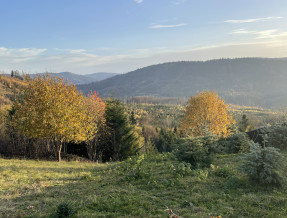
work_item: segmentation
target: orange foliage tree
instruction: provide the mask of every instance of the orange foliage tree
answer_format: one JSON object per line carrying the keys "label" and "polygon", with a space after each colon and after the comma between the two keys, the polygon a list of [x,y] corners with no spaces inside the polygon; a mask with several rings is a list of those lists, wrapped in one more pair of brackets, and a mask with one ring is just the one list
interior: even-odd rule
{"label": "orange foliage tree", "polygon": [[15,109],[14,123],[16,128],[24,135],[32,138],[43,139],[52,139],[56,146],[58,154],[58,160],[61,161],[61,152],[63,143],[72,141],[74,142],[87,141],[92,139],[97,132],[99,120],[103,120],[104,103],[95,94],[87,98],[77,91],[75,85],[71,84],[70,85],[60,77],[54,78],[47,74],[43,76],[38,76],[31,81],[25,90],[22,99],[17,101],[15,104]]}
{"label": "orange foliage tree", "polygon": [[219,136],[224,136],[224,137],[229,135],[231,131],[231,127],[235,122],[232,117],[232,115],[228,113],[227,108],[228,110],[228,105],[226,105],[222,99],[218,97],[217,93],[208,91],[203,91],[205,92],[200,93],[195,96],[191,96],[189,100],[186,108],[184,117],[181,124],[182,129],[190,133],[194,136],[199,136],[204,135],[205,128],[210,132]]}
{"label": "orange foliage tree", "polygon": [[87,126],[91,128],[84,131],[88,131],[93,137],[86,141],[86,143],[89,159],[94,160],[96,155],[97,149],[97,142],[96,142],[100,134],[103,134],[103,129],[105,125],[105,117],[104,119],[105,112],[105,108],[106,106],[104,102],[98,95],[94,90],[94,92],[90,94],[86,99],[85,97],[86,112]]}

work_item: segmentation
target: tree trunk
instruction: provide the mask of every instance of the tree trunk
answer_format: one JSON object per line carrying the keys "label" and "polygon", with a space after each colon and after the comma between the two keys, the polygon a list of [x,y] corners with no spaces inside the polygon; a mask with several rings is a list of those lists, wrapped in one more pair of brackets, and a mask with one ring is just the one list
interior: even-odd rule
{"label": "tree trunk", "polygon": [[61,154],[62,146],[62,142],[60,142],[60,144],[58,148],[58,162],[61,162]]}

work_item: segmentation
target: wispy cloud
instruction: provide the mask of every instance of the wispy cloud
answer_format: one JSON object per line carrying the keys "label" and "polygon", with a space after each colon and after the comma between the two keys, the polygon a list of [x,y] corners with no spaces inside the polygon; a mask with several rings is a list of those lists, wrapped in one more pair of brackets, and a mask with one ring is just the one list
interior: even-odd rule
{"label": "wispy cloud", "polygon": [[189,60],[206,60],[220,58],[249,57],[286,57],[287,51],[287,32],[283,32],[278,30],[270,30],[254,31],[243,29],[234,30],[232,34],[252,34],[256,41],[242,43],[238,43],[212,44],[203,46],[191,47],[186,46],[178,48],[161,47],[141,48],[129,50],[122,50],[114,54],[105,55],[95,52],[88,51],[80,49],[54,49],[48,50],[44,49],[22,48],[9,49],[4,47],[0,47],[0,71],[10,72],[14,68],[28,73],[43,72],[47,71],[52,72],[63,72],[67,71],[82,74],[101,72],[111,72],[122,73],[131,71],[145,66],[167,62]]}
{"label": "wispy cloud", "polygon": [[246,34],[255,35],[256,37],[256,39],[279,39],[286,38],[287,36],[287,32],[281,31],[277,29],[259,30],[261,31],[255,30],[238,29],[233,31],[232,30],[231,34]]}
{"label": "wispy cloud", "polygon": [[266,17],[264,18],[258,18],[250,19],[234,20],[226,20],[223,22],[228,23],[232,23],[236,24],[243,23],[250,23],[259,22],[271,20],[283,19],[283,17]]}
{"label": "wispy cloud", "polygon": [[184,23],[182,23],[180,24],[166,25],[153,25],[149,27],[153,29],[168,28],[174,28],[188,25]]}
{"label": "wispy cloud", "polygon": [[172,4],[177,5],[181,4],[187,1],[185,0],[175,0],[171,1]]}
{"label": "wispy cloud", "polygon": [[86,52],[86,50],[82,49],[71,49],[70,48],[69,53],[74,54],[79,54],[80,53],[81,54]]}
{"label": "wispy cloud", "polygon": [[142,3],[144,1],[142,0],[133,0],[137,3]]}
{"label": "wispy cloud", "polygon": [[0,56],[6,56],[23,57],[30,57],[39,55],[45,52],[47,49],[28,48],[8,49],[10,48],[0,47]]}

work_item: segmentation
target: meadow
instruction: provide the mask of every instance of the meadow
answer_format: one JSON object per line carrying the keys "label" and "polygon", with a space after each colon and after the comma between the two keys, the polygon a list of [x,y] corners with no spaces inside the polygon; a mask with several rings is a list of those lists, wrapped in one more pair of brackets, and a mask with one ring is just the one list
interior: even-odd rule
{"label": "meadow", "polygon": [[[219,138],[204,128],[201,135],[195,136],[188,135],[182,133],[180,129],[185,112],[185,106],[178,104],[124,104],[118,99],[106,99],[104,103],[95,93],[89,99],[77,92],[74,86],[68,87],[65,83],[59,84],[47,75],[43,81],[54,84],[55,89],[60,87],[64,89],[58,93],[61,98],[55,97],[54,89],[48,88],[50,95],[40,90],[47,90],[39,78],[30,83],[25,93],[33,93],[34,101],[26,96],[27,102],[35,104],[23,109],[24,104],[13,103],[15,97],[21,92],[20,83],[12,83],[18,80],[6,81],[5,86],[0,86],[0,96],[7,100],[1,107],[0,120],[0,151],[3,157],[0,161],[0,217],[175,217],[286,217],[287,189],[286,160],[280,161],[286,165],[282,166],[276,165],[276,149],[259,149],[247,170],[253,170],[252,165],[260,166],[250,175],[259,177],[259,183],[250,183],[249,178],[238,170],[243,161],[241,157],[251,151],[252,144],[244,133],[238,133],[243,114],[245,114],[250,122],[242,132],[264,126],[268,127],[285,121],[285,113],[258,108],[237,106],[231,106],[230,110],[237,122],[237,126],[230,126],[234,134],[224,138]],[[287,129],[285,125],[269,127],[267,145],[283,149],[286,157]],[[70,88],[74,90],[74,97],[64,104],[65,92],[71,95]],[[74,142],[75,146],[84,150],[67,151],[69,142]],[[26,116],[31,107],[40,113],[36,116]],[[42,120],[44,111],[47,117],[60,118],[56,123],[53,119]],[[45,94],[39,99],[35,87]],[[80,95],[81,104],[71,104]],[[272,181],[280,177],[280,181],[274,185]],[[43,108],[42,105],[53,105],[56,101],[55,107],[51,106]],[[7,110],[13,105],[19,107],[15,109]],[[61,114],[70,115],[63,120]],[[69,114],[66,105],[72,106]],[[75,121],[75,111],[79,116]],[[45,103],[38,103],[41,98]],[[63,141],[63,131],[66,135]],[[60,162],[62,154],[64,161]],[[34,121],[33,117],[41,120]],[[58,158],[59,162],[52,161]],[[27,125],[29,118],[31,123]],[[91,124],[88,129],[87,123]]]}
{"label": "meadow", "polygon": [[217,155],[210,168],[202,169],[189,169],[185,164],[178,162],[171,153],[164,154],[142,155],[130,158],[126,161],[103,164],[98,164],[90,162],[54,162],[31,160],[0,159],[0,217],[60,217],[57,213],[58,204],[65,203],[75,211],[73,217],[171,217],[176,215],[180,217],[208,217],[212,216],[231,217],[287,217],[287,191],[286,182],[282,187],[266,186],[250,184],[245,176],[239,173],[237,169],[240,162],[240,154],[233,154]]}

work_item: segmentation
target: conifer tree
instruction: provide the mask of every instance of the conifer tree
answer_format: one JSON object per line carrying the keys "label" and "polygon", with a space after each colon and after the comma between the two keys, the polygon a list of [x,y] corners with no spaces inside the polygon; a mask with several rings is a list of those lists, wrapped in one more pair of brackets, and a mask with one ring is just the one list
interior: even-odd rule
{"label": "conifer tree", "polygon": [[121,160],[125,159],[130,156],[134,155],[140,149],[141,145],[140,138],[139,134],[135,130],[134,126],[129,123],[128,115],[125,113],[125,109],[120,100],[118,99],[108,99],[106,102],[106,110],[105,114],[106,124],[110,133],[109,136],[109,140],[106,142],[107,148],[110,152],[108,155],[113,160]]}

